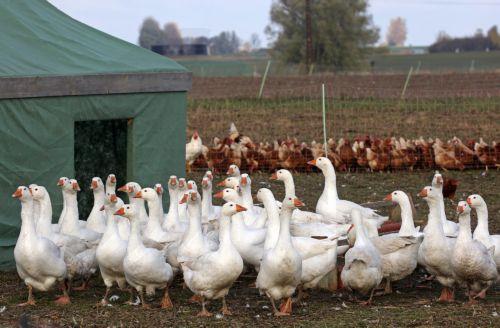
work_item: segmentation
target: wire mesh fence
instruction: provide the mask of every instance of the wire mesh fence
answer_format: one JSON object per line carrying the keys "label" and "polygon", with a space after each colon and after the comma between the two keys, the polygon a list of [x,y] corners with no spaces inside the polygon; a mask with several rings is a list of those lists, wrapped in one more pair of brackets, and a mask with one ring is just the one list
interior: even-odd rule
{"label": "wire mesh fence", "polygon": [[[321,101],[321,83],[326,85],[326,123],[328,155],[339,170],[367,170],[378,171],[425,168],[462,169],[476,167],[497,167],[500,155],[500,146],[497,142],[500,128],[500,74],[492,73],[470,74],[418,74],[411,76],[404,92],[404,85],[408,77],[404,74],[395,75],[353,74],[313,76],[269,77],[265,82],[262,98],[258,99],[262,78],[195,78],[188,105],[188,136],[196,129],[204,141],[205,148],[191,168],[200,170],[210,168],[216,171],[225,170],[229,164],[235,163],[250,171],[260,170],[271,171],[282,167],[302,172],[309,170],[306,161],[324,155]],[[233,122],[233,130],[228,130]]]}

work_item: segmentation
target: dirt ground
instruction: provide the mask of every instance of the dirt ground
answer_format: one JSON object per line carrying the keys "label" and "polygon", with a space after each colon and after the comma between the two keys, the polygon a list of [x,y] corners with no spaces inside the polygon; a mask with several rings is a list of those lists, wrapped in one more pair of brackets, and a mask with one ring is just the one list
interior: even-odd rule
{"label": "dirt ground", "polygon": [[[14,271],[0,274],[0,326],[11,327],[17,326],[50,327],[72,326],[77,327],[102,327],[205,326],[221,326],[244,327],[255,325],[266,327],[281,326],[303,326],[324,327],[337,326],[412,327],[443,326],[472,327],[500,326],[500,287],[490,291],[486,300],[477,305],[471,306],[465,304],[466,298],[462,290],[457,293],[457,303],[443,305],[435,302],[441,287],[434,283],[429,289],[416,289],[411,286],[422,276],[418,274],[395,285],[395,294],[376,297],[374,306],[368,307],[362,306],[350,299],[350,293],[343,291],[332,293],[324,291],[312,291],[303,305],[295,305],[293,316],[286,318],[276,318],[271,315],[270,305],[267,299],[259,295],[257,290],[248,287],[255,277],[255,273],[247,273],[233,286],[228,297],[228,303],[234,313],[232,317],[215,316],[208,319],[202,319],[195,316],[200,306],[187,303],[190,292],[181,288],[181,280],[177,280],[170,293],[175,308],[169,311],[158,309],[160,293],[152,300],[153,308],[148,310],[123,304],[128,299],[128,295],[114,291],[120,298],[110,306],[103,308],[97,305],[105,290],[100,277],[94,277],[90,290],[83,292],[73,292],[72,304],[66,307],[58,307],[53,304],[56,292],[36,293],[37,307],[21,308],[14,306],[26,299],[26,290]],[[424,226],[427,209],[426,203],[413,196],[424,186],[429,184],[433,173],[428,171],[410,173],[338,174],[338,185],[340,197],[362,203],[380,201],[388,193],[397,188],[412,193],[417,209],[417,223]],[[462,172],[448,172],[444,174],[458,179],[460,184],[457,194],[457,201],[472,193],[480,193],[489,205],[490,233],[500,233],[500,172],[491,170],[486,174],[478,169]],[[297,196],[305,202],[308,209],[313,209],[322,189],[322,176],[318,174],[295,175]],[[284,196],[283,186],[277,182],[269,182],[269,174],[256,174],[252,176],[254,191],[260,187],[271,187],[278,199]],[[220,302],[212,302],[208,308],[215,314],[219,314]],[[447,202],[447,214],[450,219],[455,220],[451,203]],[[189,176],[199,182],[201,172]],[[390,205],[382,208],[385,213],[391,210]]]}

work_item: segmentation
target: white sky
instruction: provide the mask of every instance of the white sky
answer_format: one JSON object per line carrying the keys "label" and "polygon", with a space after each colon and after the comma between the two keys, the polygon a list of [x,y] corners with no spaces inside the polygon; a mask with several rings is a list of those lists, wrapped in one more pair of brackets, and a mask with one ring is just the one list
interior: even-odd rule
{"label": "white sky", "polygon": [[[215,35],[224,30],[235,30],[238,36],[247,41],[252,33],[258,33],[264,46],[267,40],[263,30],[269,22],[269,11],[272,0],[138,0],[48,0],[54,5],[72,17],[105,32],[133,43],[137,43],[139,27],[145,17],[152,16],[162,24],[169,21],[177,22],[184,36]],[[370,11],[376,26],[381,28],[380,41],[384,40],[387,27],[391,18],[400,16],[406,19],[408,32],[407,44],[418,45],[428,45],[434,41],[439,30],[443,30],[453,36],[472,35],[477,28],[482,28],[484,32],[493,25],[500,25],[500,0],[370,0]]]}

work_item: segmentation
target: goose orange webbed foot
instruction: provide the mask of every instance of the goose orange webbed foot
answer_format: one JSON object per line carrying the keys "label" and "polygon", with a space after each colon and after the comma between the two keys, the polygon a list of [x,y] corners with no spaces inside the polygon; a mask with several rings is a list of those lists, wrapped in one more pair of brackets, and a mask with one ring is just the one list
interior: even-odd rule
{"label": "goose orange webbed foot", "polygon": [[35,306],[36,304],[35,300],[31,299],[26,302],[18,304],[16,305],[19,307],[31,306]]}
{"label": "goose orange webbed foot", "polygon": [[214,315],[205,309],[204,309],[198,313],[197,316],[200,317],[210,317]]}
{"label": "goose orange webbed foot", "polygon": [[55,301],[56,304],[59,305],[67,305],[71,303],[69,296],[65,295],[61,296],[57,299]]}
{"label": "goose orange webbed foot", "polygon": [[283,301],[279,308],[279,311],[275,312],[275,316],[287,316],[291,315],[292,311],[292,299],[293,298],[289,297],[287,299]]}
{"label": "goose orange webbed foot", "polygon": [[200,296],[198,295],[193,295],[188,301],[188,302],[193,304],[194,303],[200,304],[201,302],[202,301]]}

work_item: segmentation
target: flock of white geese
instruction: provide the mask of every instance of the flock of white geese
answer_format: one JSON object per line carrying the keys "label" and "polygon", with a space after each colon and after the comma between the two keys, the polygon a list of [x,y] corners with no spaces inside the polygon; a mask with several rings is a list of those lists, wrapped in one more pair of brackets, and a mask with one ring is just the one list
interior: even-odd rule
{"label": "flock of white geese", "polygon": [[[227,292],[245,269],[253,267],[257,273],[255,287],[270,300],[275,316],[290,315],[292,311],[292,294],[301,299],[304,290],[339,285],[370,297],[364,304],[369,304],[377,287],[385,280],[384,292],[391,293],[391,283],[409,276],[419,265],[443,286],[439,301],[453,301],[456,287],[464,287],[471,303],[485,297],[486,290],[497,281],[500,264],[500,235],[489,235],[487,205],[480,195],[472,195],[457,204],[458,224],[446,219],[442,192],[443,178],[437,171],[431,185],[423,188],[419,195],[427,202],[429,209],[427,226],[422,230],[414,226],[411,200],[404,191],[393,191],[385,199],[401,206],[402,220],[399,231],[379,236],[380,228],[387,219],[374,211],[350,201],[340,199],[337,192],[335,170],[329,159],[321,157],[308,163],[318,167],[325,176],[324,190],[317,203],[316,213],[299,210],[303,203],[296,197],[292,173],[281,168],[271,177],[284,182],[286,195],[282,202],[277,201],[270,189],[262,188],[252,197],[250,175],[241,173],[236,165],[230,165],[226,179],[219,183],[224,189],[212,195],[213,175],[207,171],[201,183],[201,195],[195,182],[171,176],[168,183],[170,202],[167,214],[162,207],[163,188],[159,183],[152,188],[141,188],[136,182],[129,182],[117,190],[128,193],[129,204],[125,204],[116,194],[116,177],[110,174],[105,184],[97,177],[92,179],[94,206],[87,220],[80,220],[77,203],[78,181],[62,177],[58,183],[62,190],[64,204],[58,223],[52,223],[52,205],[46,188],[35,184],[18,187],[12,197],[20,199],[22,225],[14,252],[17,270],[29,291],[28,301],[19,305],[35,305],[33,290],[46,291],[59,282],[63,293],[55,302],[62,305],[70,303],[71,282],[76,279],[83,279],[83,285],[74,289],[85,288],[90,276],[99,270],[106,288],[101,304],[108,305],[110,289],[115,285],[131,293],[131,303],[148,307],[144,294],[151,295],[158,289],[164,289],[161,308],[173,307],[168,291],[176,275],[182,274],[185,285],[194,293],[192,300],[200,302],[202,309],[198,316],[210,316],[205,304],[210,300],[221,299],[223,315],[232,314],[226,303]],[[471,207],[477,211],[478,224],[472,235],[470,219]],[[221,198],[226,202],[223,206],[213,206],[212,197]],[[337,267],[338,255],[344,255],[345,263]],[[280,307],[274,302],[282,300]],[[348,240],[344,245],[338,240]]]}

